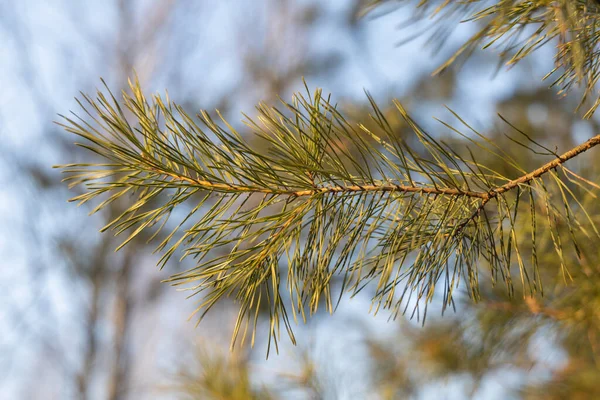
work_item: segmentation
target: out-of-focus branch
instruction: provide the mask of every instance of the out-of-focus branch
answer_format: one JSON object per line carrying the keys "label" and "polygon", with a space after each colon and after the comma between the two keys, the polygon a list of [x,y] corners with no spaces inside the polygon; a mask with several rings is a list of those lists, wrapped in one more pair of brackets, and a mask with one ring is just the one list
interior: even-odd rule
{"label": "out-of-focus branch", "polygon": [[514,313],[524,312],[536,315],[541,315],[556,320],[564,320],[568,318],[568,314],[564,311],[552,308],[542,306],[534,297],[527,297],[525,300],[525,306],[509,302],[486,302],[482,307],[495,310],[499,310]]}
{"label": "out-of-focus branch", "polygon": [[100,271],[96,270],[93,274],[91,279],[92,287],[90,306],[87,317],[86,326],[86,347],[84,355],[83,369],[78,377],[78,394],[80,399],[84,400],[88,398],[88,388],[90,383],[97,351],[97,342],[96,331],[99,313],[99,301],[102,283],[102,278],[100,278]]}
{"label": "out-of-focus branch", "polygon": [[109,381],[107,382],[109,400],[118,400],[123,399],[125,394],[130,360],[126,353],[127,335],[129,327],[131,324],[131,310],[132,306],[131,289],[131,275],[135,250],[132,248],[126,252],[116,279],[116,288],[115,301],[113,310],[114,314],[114,320],[113,356],[110,371]]}

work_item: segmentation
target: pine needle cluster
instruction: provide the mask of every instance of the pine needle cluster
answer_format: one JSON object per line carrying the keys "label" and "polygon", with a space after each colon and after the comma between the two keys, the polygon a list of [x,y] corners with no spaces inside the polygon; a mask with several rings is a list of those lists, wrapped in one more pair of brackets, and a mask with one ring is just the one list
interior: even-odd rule
{"label": "pine needle cluster", "polygon": [[[172,276],[168,281],[201,295],[198,311],[200,319],[223,298],[232,298],[239,308],[232,345],[237,339],[254,341],[259,315],[267,307],[270,343],[277,345],[283,329],[294,343],[293,324],[306,319],[321,307],[332,313],[343,295],[354,295],[367,287],[372,289],[373,310],[386,309],[394,316],[407,312],[425,319],[428,304],[438,298],[444,309],[452,305],[461,284],[472,299],[479,299],[480,274],[505,286],[511,294],[516,281],[530,294],[542,291],[537,253],[555,251],[565,279],[569,279],[569,266],[564,260],[566,251],[579,254],[581,240],[600,240],[593,216],[587,215],[582,199],[596,198],[600,187],[566,166],[567,162],[600,143],[600,135],[562,154],[548,148],[520,132],[513,142],[548,160],[532,171],[526,171],[507,152],[456,116],[459,127],[442,123],[464,141],[459,150],[422,129],[397,101],[394,109],[413,133],[410,141],[397,132],[370,96],[371,121],[349,121],[320,90],[295,95],[291,102],[282,101],[278,107],[259,104],[257,117],[244,119],[249,134],[242,135],[217,112],[217,121],[204,111],[194,118],[166,96],[146,97],[137,82],[130,82],[130,92],[123,92],[121,98],[99,91],[95,98],[84,95],[80,104],[86,115],[65,117],[61,126],[85,140],[81,145],[105,159],[104,163],[62,165],[71,186],[84,185],[85,192],[71,200],[79,202],[98,201],[95,212],[121,197],[131,206],[102,229],[125,235],[122,247],[144,230],[153,230],[153,239],[163,228],[171,230],[156,248],[162,253],[161,268],[176,253],[194,259],[195,267]],[[510,177],[479,161],[483,151],[486,160],[495,159],[511,172]]]}
{"label": "pine needle cluster", "polygon": [[[548,70],[544,79],[560,89],[559,93],[565,94],[574,87],[583,87],[583,94],[579,106],[586,109],[585,118],[591,117],[600,103],[596,87],[600,74],[599,40],[600,36],[600,3],[594,0],[540,0],[532,1],[516,0],[482,1],[477,0],[451,1],[421,0],[417,2],[377,0],[369,4],[369,9],[388,2],[415,8],[411,13],[416,19],[429,19],[425,29],[430,31],[429,42],[440,48],[444,45],[452,32],[459,23],[471,23],[477,26],[476,32],[445,62],[434,73],[439,73],[457,61],[463,61],[479,48],[483,49],[494,48],[498,50],[499,62],[509,67],[514,65],[538,49],[547,45],[554,48],[554,66]],[[425,32],[419,31],[417,35],[411,37],[419,36]]]}

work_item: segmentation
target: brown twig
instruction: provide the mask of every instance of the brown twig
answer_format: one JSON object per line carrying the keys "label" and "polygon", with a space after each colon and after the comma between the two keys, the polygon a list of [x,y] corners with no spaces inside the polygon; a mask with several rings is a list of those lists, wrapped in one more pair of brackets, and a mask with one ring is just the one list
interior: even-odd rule
{"label": "brown twig", "polygon": [[516,179],[510,181],[505,184],[494,189],[487,193],[488,196],[484,198],[481,203],[471,215],[458,225],[455,231],[455,236],[459,233],[482,212],[486,204],[492,199],[503,193],[504,193],[513,189],[521,184],[527,183],[543,175],[552,169],[557,167],[569,160],[597,145],[600,144],[600,135],[597,135],[580,145],[564,153],[553,160],[545,164],[539,168],[531,172]]}
{"label": "brown twig", "polygon": [[200,186],[208,190],[224,192],[242,192],[261,193],[292,196],[299,197],[310,196],[315,194],[336,193],[369,192],[406,192],[432,194],[455,196],[464,196],[485,199],[489,197],[489,193],[483,192],[468,191],[454,188],[442,188],[398,185],[394,184],[374,185],[327,186],[317,187],[309,189],[299,190],[282,189],[280,188],[274,189],[268,188],[225,183],[216,183],[204,180],[191,178],[153,167],[152,171],[195,186]]}
{"label": "brown twig", "polygon": [[537,302],[534,298],[526,297],[525,300],[525,307],[520,304],[509,302],[489,302],[484,304],[483,307],[490,309],[511,312],[527,312],[534,315],[540,315],[557,320],[564,320],[569,318],[569,313],[565,311],[544,307]]}
{"label": "brown twig", "polygon": [[[482,199],[482,202],[467,221],[477,216],[481,211],[487,202],[501,194],[511,190],[522,184],[525,184],[541,176],[571,159],[595,146],[600,144],[600,134],[575,147],[533,171],[487,192],[462,190],[457,188],[443,188],[420,186],[413,186],[393,184],[373,185],[325,186],[302,190],[276,189],[225,183],[216,183],[180,175],[176,173],[152,167],[152,171],[171,177],[175,180],[186,182],[209,190],[227,192],[233,191],[238,192],[266,193],[277,195],[285,195],[298,197],[329,193],[370,192],[399,192],[433,194],[452,196],[463,196]],[[148,159],[145,155],[141,157]]]}
{"label": "brown twig", "polygon": [[584,143],[575,147],[559,156],[553,160],[545,164],[539,168],[529,173],[511,181],[491,191],[489,196],[495,197],[516,187],[521,184],[527,183],[534,179],[539,177],[569,160],[597,145],[600,144],[600,135],[597,135]]}

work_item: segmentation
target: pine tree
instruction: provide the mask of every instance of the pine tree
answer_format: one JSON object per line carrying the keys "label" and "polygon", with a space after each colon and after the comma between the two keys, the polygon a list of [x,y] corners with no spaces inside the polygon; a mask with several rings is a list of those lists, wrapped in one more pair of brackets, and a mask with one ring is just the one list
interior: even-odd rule
{"label": "pine tree", "polygon": [[[596,316],[593,304],[585,304],[586,294],[596,291],[593,280],[596,263],[598,175],[593,162],[600,136],[558,151],[551,142],[534,137],[506,117],[503,129],[511,131],[507,144],[488,134],[480,133],[456,114],[454,122],[441,121],[440,127],[454,134],[442,140],[440,133],[425,131],[397,101],[391,109],[379,107],[367,93],[371,114],[353,120],[319,90],[307,90],[276,106],[258,104],[256,117],[244,116],[252,136],[247,138],[217,113],[218,119],[203,111],[195,119],[167,97],[146,97],[135,80],[119,99],[107,89],[93,98],[82,94],[84,115],[63,118],[62,127],[86,140],[81,145],[105,159],[103,164],[70,164],[62,166],[71,185],[84,185],[87,192],[72,199],[81,203],[100,198],[96,211],[123,197],[131,206],[103,229],[126,235],[122,247],[142,232],[171,229],[156,249],[162,252],[161,267],[176,253],[197,260],[194,269],[172,276],[168,281],[200,295],[199,318],[224,297],[232,297],[240,308],[233,340],[249,337],[253,344],[258,315],[266,309],[270,319],[269,340],[277,346],[282,326],[294,343],[293,322],[306,319],[321,307],[332,313],[339,301],[362,290],[373,290],[373,312],[386,308],[394,316],[404,313],[425,320],[428,303],[439,302],[443,310],[454,305],[461,285],[472,300],[495,310],[495,318],[507,311],[513,319],[524,313],[572,324],[571,337],[589,336],[592,348],[596,345]],[[423,1],[415,13],[417,17],[434,13],[433,41],[462,17],[478,25],[479,30],[439,71],[470,54],[477,47],[501,46],[501,61],[514,65],[540,46],[556,42],[556,64],[547,74],[562,92],[581,84],[584,89],[580,106],[586,108],[585,117],[591,117],[599,102],[590,99],[597,79],[596,27],[597,4],[581,1],[532,2],[502,1],[492,3]],[[191,212],[181,215],[182,204],[192,204]],[[477,368],[448,364],[448,370]]]}

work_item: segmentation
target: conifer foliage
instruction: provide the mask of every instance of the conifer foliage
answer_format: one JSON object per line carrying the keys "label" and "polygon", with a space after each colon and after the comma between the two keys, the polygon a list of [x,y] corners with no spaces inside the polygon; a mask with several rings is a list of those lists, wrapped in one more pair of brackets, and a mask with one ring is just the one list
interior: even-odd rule
{"label": "conifer foliage", "polygon": [[565,93],[577,85],[583,85],[584,91],[579,107],[587,107],[585,117],[590,118],[600,103],[600,97],[594,94],[600,71],[600,61],[598,48],[600,21],[600,3],[594,0],[525,1],[521,0],[481,1],[476,0],[456,1],[421,0],[417,2],[385,0],[374,0],[367,9],[375,8],[383,3],[390,3],[415,7],[414,15],[416,19],[428,18],[434,20],[426,26],[431,32],[429,40],[439,46],[445,43],[451,31],[460,23],[472,23],[477,27],[476,32],[435,72],[440,72],[456,61],[467,58],[478,48],[492,48],[500,50],[499,61],[509,67],[517,63],[542,46],[554,47],[555,66],[549,68],[544,79],[560,89],[559,93]]}
{"label": "conifer foliage", "polygon": [[[81,112],[62,118],[61,125],[84,140],[77,144],[101,156],[103,163],[61,165],[69,184],[85,186],[85,192],[71,200],[81,203],[96,201],[96,212],[115,200],[129,203],[126,211],[102,229],[124,236],[123,247],[144,230],[172,230],[156,249],[161,252],[161,268],[174,254],[194,258],[195,266],[168,279],[200,295],[200,318],[225,296],[233,299],[240,308],[233,338],[253,341],[260,309],[266,304],[270,318],[269,340],[276,345],[283,330],[294,343],[293,325],[324,307],[331,313],[343,296],[353,296],[368,285],[373,288],[373,310],[388,309],[394,316],[405,312],[425,319],[428,304],[435,300],[452,307],[456,289],[462,285],[473,300],[480,300],[480,278],[502,285],[510,295],[519,284],[519,293],[535,294],[543,291],[537,254],[554,252],[565,280],[570,280],[571,252],[581,259],[581,242],[600,240],[595,217],[587,212],[585,204],[599,195],[600,187],[570,166],[570,161],[600,143],[600,134],[571,149],[554,150],[511,126],[513,144],[545,159],[537,168],[528,170],[512,158],[510,149],[500,147],[455,114],[454,122],[440,122],[440,129],[451,130],[462,146],[451,145],[421,128],[398,101],[393,109],[412,133],[409,138],[399,133],[369,95],[370,121],[350,120],[320,89],[299,93],[275,106],[258,104],[256,117],[245,116],[245,136],[217,112],[217,118],[203,111],[194,118],[166,96],[146,97],[136,80],[118,98],[107,88],[93,97],[82,95]],[[559,39],[556,83],[568,88],[572,82],[585,82],[586,96],[593,90],[597,73],[594,6],[580,1],[544,3],[502,0],[470,15],[484,27],[459,52],[488,40],[487,46],[501,39],[508,40],[502,58],[511,53],[508,62],[512,64],[555,37]],[[479,2],[444,2],[434,12],[448,23],[457,12],[470,13]]]}

